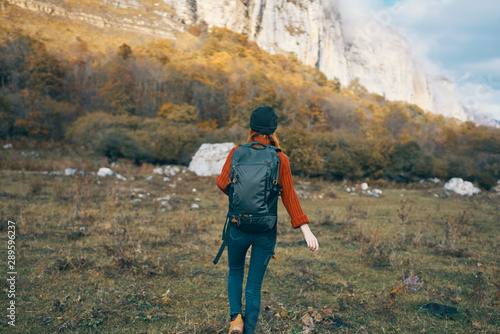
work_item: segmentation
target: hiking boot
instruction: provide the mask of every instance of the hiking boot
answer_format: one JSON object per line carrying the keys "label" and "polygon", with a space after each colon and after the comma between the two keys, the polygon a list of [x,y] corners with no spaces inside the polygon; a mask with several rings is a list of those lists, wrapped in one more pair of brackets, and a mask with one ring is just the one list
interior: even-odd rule
{"label": "hiking boot", "polygon": [[243,332],[244,325],[243,320],[241,314],[238,314],[237,316],[232,319],[230,323],[230,327],[229,334],[242,334]]}

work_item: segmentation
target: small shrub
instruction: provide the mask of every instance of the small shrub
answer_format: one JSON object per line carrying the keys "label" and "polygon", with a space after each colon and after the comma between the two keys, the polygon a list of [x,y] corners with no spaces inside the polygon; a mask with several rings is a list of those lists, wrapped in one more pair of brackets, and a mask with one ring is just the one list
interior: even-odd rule
{"label": "small shrub", "polygon": [[458,237],[470,237],[472,233],[472,230],[474,225],[474,221],[471,213],[464,210],[461,214],[458,215],[454,218],[451,221],[454,228]]}
{"label": "small shrub", "polygon": [[471,255],[466,249],[457,249],[455,245],[458,239],[462,236],[470,236],[473,224],[473,221],[469,214],[465,211],[461,214],[460,214],[454,218],[446,217],[445,231],[445,235],[444,239],[437,242],[435,248],[437,252],[443,255],[448,255],[456,257],[466,257]]}
{"label": "small shrub", "polygon": [[88,268],[92,265],[84,258],[73,258],[68,260],[67,258],[58,258],[60,259],[56,259],[55,263],[53,264],[53,268],[57,269],[59,271],[64,271],[74,269],[83,269]]}
{"label": "small shrub", "polygon": [[68,198],[66,191],[66,187],[67,186],[63,185],[63,180],[62,178],[58,180],[57,180],[52,183],[52,187],[51,192],[57,200],[67,200]]}
{"label": "small shrub", "polygon": [[29,180],[29,188],[31,193],[33,194],[37,194],[41,193],[42,190],[44,185],[43,181],[39,178],[37,177]]}
{"label": "small shrub", "polygon": [[357,211],[354,205],[353,204],[349,204],[346,208],[347,214],[346,213],[346,217],[341,223],[341,230],[343,238],[343,240],[347,241],[348,239],[348,232],[351,227],[352,227],[355,221],[356,217],[356,211]]}
{"label": "small shrub", "polygon": [[482,272],[477,272],[473,283],[473,291],[472,298],[474,302],[478,305],[482,305],[485,304],[486,300],[488,299],[489,295],[488,290],[487,292],[488,285],[486,282],[484,275]]}
{"label": "small shrub", "polygon": [[371,232],[369,236],[363,236],[360,231],[359,239],[360,257],[364,263],[373,265],[377,267],[383,267],[390,266],[391,262],[391,257],[394,251],[394,246],[386,241],[381,240],[382,234],[380,230],[380,226],[377,226],[375,230]]}
{"label": "small shrub", "polygon": [[419,282],[420,278],[414,274],[410,270],[410,273],[408,277],[402,279],[395,287],[390,290],[387,301],[384,300],[379,310],[378,311],[382,313],[391,311],[392,307],[399,297],[401,295],[407,293],[414,293],[418,292],[423,285],[423,282]]}
{"label": "small shrub", "polygon": [[402,198],[400,201],[400,208],[397,209],[399,219],[400,219],[401,230],[400,235],[400,241],[401,245],[403,245],[408,242],[408,238],[406,230],[408,225],[409,225],[409,217],[412,207],[409,203],[410,198]]}

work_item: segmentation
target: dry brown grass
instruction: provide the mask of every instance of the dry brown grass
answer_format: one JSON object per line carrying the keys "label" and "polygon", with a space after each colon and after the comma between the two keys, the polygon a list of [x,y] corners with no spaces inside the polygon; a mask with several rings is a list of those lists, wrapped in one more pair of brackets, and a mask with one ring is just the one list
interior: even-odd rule
{"label": "dry brown grass", "polygon": [[[221,231],[227,205],[226,197],[216,188],[213,178],[202,178],[188,173],[167,183],[159,174],[148,180],[154,165],[137,166],[123,162],[115,168],[126,176],[135,176],[135,180],[120,181],[113,177],[47,175],[39,171],[0,169],[0,220],[16,220],[19,269],[23,278],[18,286],[20,311],[17,328],[24,333],[57,332],[111,333],[147,331],[153,333],[213,333],[227,330],[226,252],[216,267],[211,263],[220,245]],[[263,333],[301,332],[307,329],[316,333],[393,333],[494,332],[500,324],[498,313],[500,297],[499,232],[496,228],[499,198],[497,194],[490,193],[468,198],[456,197],[435,199],[424,190],[384,189],[384,198],[353,196],[343,191],[341,185],[314,180],[301,184],[310,197],[300,201],[320,242],[320,252],[308,252],[299,230],[291,230],[284,207],[279,208],[277,256],[279,260],[270,264],[263,287],[262,308],[259,331]],[[50,154],[40,147],[41,163],[47,157],[63,167],[84,166],[94,170],[101,166],[108,166],[106,159]],[[437,244],[445,241],[446,220],[441,217],[449,217],[454,229],[455,249],[469,249],[467,258],[434,251]],[[401,245],[402,198],[411,198],[412,210],[405,217],[405,243]],[[404,291],[404,282],[412,274],[424,283],[417,292]],[[441,305],[457,312],[442,314],[426,305]],[[43,184],[41,191],[32,193],[30,185],[41,180]],[[0,243],[6,242],[6,229],[0,225]],[[22,158],[18,145],[8,158]],[[170,195],[168,207],[155,199]],[[334,197],[318,197],[328,191],[336,193]],[[199,204],[201,209],[191,209],[193,203]],[[417,243],[409,235],[420,235]]]}

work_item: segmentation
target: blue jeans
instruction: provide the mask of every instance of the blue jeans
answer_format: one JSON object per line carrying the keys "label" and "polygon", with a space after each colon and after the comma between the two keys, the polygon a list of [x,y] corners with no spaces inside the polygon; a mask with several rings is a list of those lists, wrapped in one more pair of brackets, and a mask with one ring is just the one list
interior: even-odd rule
{"label": "blue jeans", "polygon": [[233,227],[229,230],[228,253],[228,264],[229,268],[228,283],[228,294],[231,316],[242,314],[242,290],[246,253],[250,246],[252,246],[250,262],[245,290],[245,320],[244,333],[249,334],[253,333],[255,329],[260,311],[261,299],[261,289],[263,280],[267,266],[274,252],[274,248],[276,243],[276,228],[270,231],[262,233],[253,233],[241,231]]}

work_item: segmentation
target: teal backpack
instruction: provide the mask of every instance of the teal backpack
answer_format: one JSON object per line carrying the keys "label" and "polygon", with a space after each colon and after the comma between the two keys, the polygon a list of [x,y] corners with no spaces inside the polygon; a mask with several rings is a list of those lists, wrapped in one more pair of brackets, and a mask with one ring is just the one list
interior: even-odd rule
{"label": "teal backpack", "polygon": [[230,228],[233,227],[243,231],[257,233],[269,231],[276,228],[277,216],[278,198],[282,187],[279,183],[279,171],[280,159],[278,153],[280,149],[270,145],[266,145],[259,142],[252,142],[241,146],[233,152],[230,176],[226,190],[229,200],[229,209],[224,226],[222,238],[223,242],[213,263],[217,264],[228,241]]}

